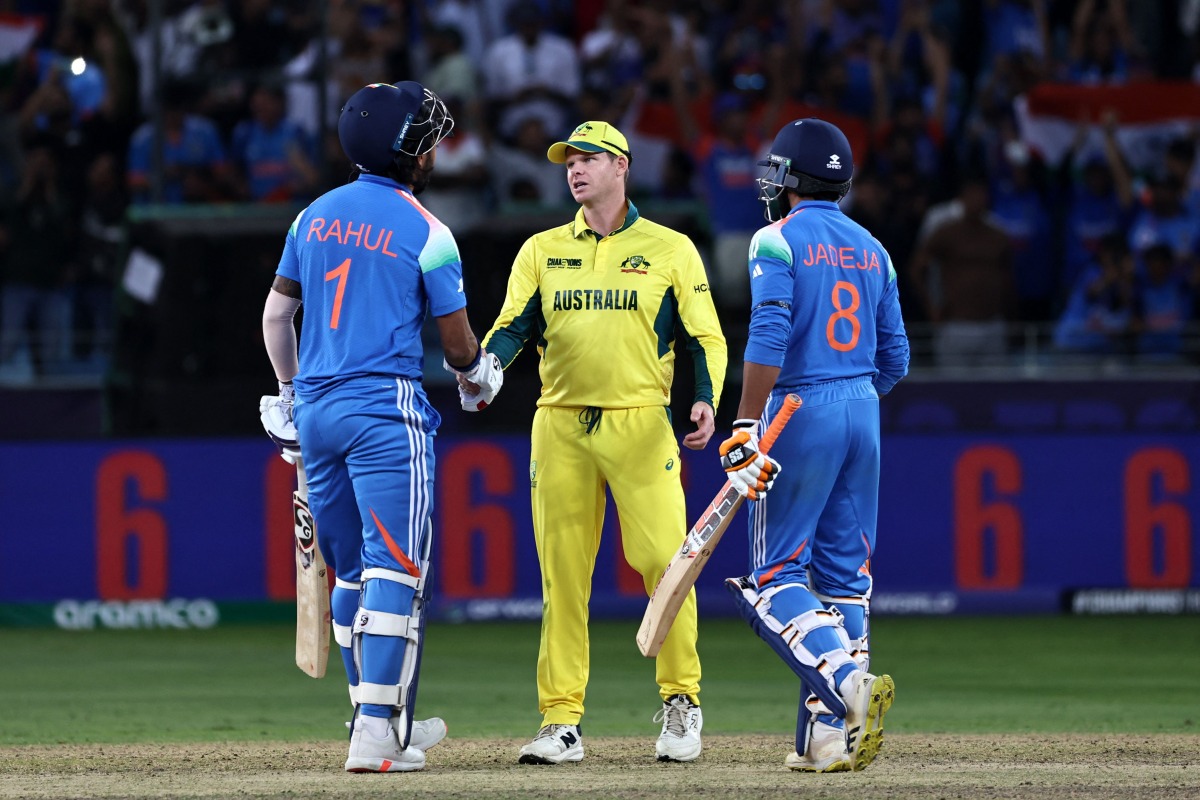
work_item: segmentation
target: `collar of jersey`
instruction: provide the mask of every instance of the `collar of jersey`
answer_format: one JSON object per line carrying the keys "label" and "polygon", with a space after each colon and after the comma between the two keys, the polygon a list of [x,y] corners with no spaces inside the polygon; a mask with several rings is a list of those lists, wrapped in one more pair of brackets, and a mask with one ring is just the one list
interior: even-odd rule
{"label": "collar of jersey", "polygon": [[[582,205],[577,212],[573,225],[573,238],[578,238],[587,233],[591,233],[598,240],[604,238],[588,227],[584,217],[584,210]],[[639,217],[638,209],[631,200],[627,200],[628,208],[623,224],[609,235],[615,235],[627,229],[635,223]]]}
{"label": "collar of jersey", "polygon": [[400,184],[389,177],[365,173],[361,173],[357,179],[360,182],[372,183],[400,190],[411,195],[411,190],[408,186]]}
{"label": "collar of jersey", "polygon": [[812,200],[804,200],[796,204],[789,212],[788,217],[805,208],[816,208],[835,209],[839,208],[838,204],[832,201]]}

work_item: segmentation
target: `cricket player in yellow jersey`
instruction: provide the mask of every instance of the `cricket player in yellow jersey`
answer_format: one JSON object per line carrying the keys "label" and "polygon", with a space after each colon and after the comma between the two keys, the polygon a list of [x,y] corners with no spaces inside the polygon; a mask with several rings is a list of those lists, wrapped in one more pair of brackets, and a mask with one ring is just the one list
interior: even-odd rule
{"label": "cricket player in yellow jersey", "polygon": [[[690,418],[697,428],[683,437],[683,445],[699,451],[708,443],[727,364],[726,347],[698,251],[688,237],[643,218],[625,195],[631,156],[626,138],[613,125],[591,120],[548,149],[548,160],[565,165],[570,191],[581,207],[573,221],[527,239],[514,262],[502,311],[484,343],[506,368],[528,341],[539,351],[542,389],[532,429],[530,474],[533,522],[542,575],[544,606],[537,674],[542,726],[534,740],[520,749],[520,764],[555,764],[584,758],[580,727],[589,668],[588,601],[603,521],[606,485],[612,492],[620,520],[624,556],[651,592],[688,530],[678,448],[668,411],[677,336],[693,359],[696,376]],[[657,659],[656,677],[663,706],[655,720],[663,723],[655,754],[662,761],[692,761],[701,752],[696,606],[694,593],[683,607]]]}

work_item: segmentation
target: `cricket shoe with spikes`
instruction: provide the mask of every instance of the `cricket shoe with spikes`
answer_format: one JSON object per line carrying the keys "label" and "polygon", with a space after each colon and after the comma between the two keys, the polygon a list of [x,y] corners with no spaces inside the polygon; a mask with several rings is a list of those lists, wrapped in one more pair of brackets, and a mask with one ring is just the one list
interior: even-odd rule
{"label": "cricket shoe with spikes", "polygon": [[893,680],[889,675],[876,676],[861,670],[855,670],[843,680],[840,689],[847,708],[845,723],[846,747],[853,770],[860,771],[870,764],[878,754],[883,742],[884,716],[893,704],[895,689]]}
{"label": "cricket shoe with spikes", "polygon": [[662,731],[656,743],[656,755],[658,761],[690,762],[699,757],[702,748],[701,735],[703,720],[701,709],[686,694],[676,694],[666,699],[661,710],[656,714],[653,721],[662,723]]}
{"label": "cricket shoe with spikes", "polygon": [[386,719],[357,715],[353,721],[349,752],[345,767],[346,772],[364,773],[402,772],[422,770],[426,762],[424,751],[412,745],[402,750],[394,726]]}
{"label": "cricket shoe with spikes", "polygon": [[850,755],[847,749],[846,737],[844,729],[813,719],[808,739],[808,745],[804,754],[792,753],[785,760],[785,766],[794,771],[816,773],[827,773],[851,771]]}
{"label": "cricket shoe with spikes", "polygon": [[519,764],[557,764],[565,762],[580,762],[584,755],[580,726],[565,724],[550,724],[542,727],[532,741],[520,748]]}

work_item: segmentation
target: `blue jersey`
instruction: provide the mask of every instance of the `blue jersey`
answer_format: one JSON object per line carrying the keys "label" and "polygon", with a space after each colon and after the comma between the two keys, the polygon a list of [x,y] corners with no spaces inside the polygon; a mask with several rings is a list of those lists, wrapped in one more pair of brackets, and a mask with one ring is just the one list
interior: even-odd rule
{"label": "blue jersey", "polygon": [[423,370],[422,325],[427,311],[439,317],[466,307],[459,251],[450,230],[423,208],[408,189],[383,176],[363,175],[354,182],[326,193],[301,212],[290,227],[277,274],[301,284],[304,311],[299,347],[299,372],[294,381],[301,399],[321,395],[340,380],[377,375],[419,380]]}
{"label": "blue jersey", "polygon": [[840,211],[835,202],[806,201],[797,204],[785,218],[756,232],[748,255],[752,306],[749,340],[744,354],[747,361],[781,368],[775,387],[785,390],[800,386],[859,377],[869,377],[882,395],[907,373],[909,349],[898,298],[896,275],[888,253],[872,235]]}

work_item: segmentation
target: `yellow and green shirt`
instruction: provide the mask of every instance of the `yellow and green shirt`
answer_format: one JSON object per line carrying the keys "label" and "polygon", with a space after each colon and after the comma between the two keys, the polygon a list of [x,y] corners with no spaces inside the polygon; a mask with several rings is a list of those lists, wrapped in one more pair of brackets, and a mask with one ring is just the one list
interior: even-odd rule
{"label": "yellow and green shirt", "polygon": [[573,222],[535,235],[526,241],[513,264],[503,308],[483,345],[507,367],[531,338],[540,353],[541,406],[624,408],[667,405],[674,372],[674,346],[677,329],[694,361],[696,381],[693,402],[704,401],[716,408],[725,375],[727,350],[699,254],[689,238],[640,216],[631,202],[622,228],[602,238],[587,227],[581,207]]}

